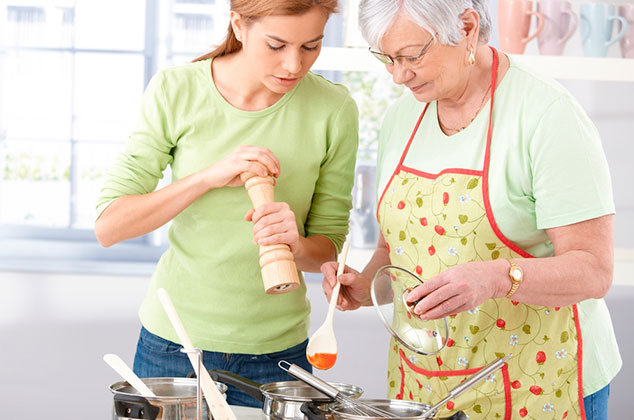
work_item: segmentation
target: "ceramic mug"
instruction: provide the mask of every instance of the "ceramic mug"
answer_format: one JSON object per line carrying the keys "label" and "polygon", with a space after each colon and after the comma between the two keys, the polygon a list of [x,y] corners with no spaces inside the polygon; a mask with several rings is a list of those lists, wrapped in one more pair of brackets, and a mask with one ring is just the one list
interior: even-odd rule
{"label": "ceramic mug", "polygon": [[[526,44],[539,35],[543,28],[544,24],[544,16],[539,12],[533,11],[533,1],[529,0],[498,0],[498,31],[500,46],[502,50],[512,54],[521,54],[525,51]],[[538,20],[538,26],[536,30],[533,34],[529,35],[532,14],[536,16]]]}
{"label": "ceramic mug", "polygon": [[627,21],[629,26],[627,31],[625,35],[620,40],[621,54],[623,58],[634,58],[634,3],[630,3],[626,4],[623,4],[618,7],[618,15],[623,18]]}
{"label": "ceramic mug", "polygon": [[544,27],[537,37],[538,45],[540,54],[547,55],[562,55],[567,41],[571,38],[578,25],[578,20],[577,16],[572,10],[571,2],[562,0],[541,0],[537,2],[537,11],[543,14],[545,20]]}
{"label": "ceramic mug", "polygon": [[[599,57],[607,56],[608,47],[615,43],[625,36],[629,26],[625,18],[616,15],[616,9],[614,5],[606,3],[585,3],[580,5],[580,14],[581,22],[580,27],[584,56]],[[615,20],[621,22],[619,33],[612,39],[613,26]]]}

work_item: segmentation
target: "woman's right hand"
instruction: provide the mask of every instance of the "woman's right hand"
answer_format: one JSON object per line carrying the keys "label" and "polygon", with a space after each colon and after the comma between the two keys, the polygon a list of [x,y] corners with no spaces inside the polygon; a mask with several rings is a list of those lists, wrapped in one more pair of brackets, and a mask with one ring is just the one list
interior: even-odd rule
{"label": "woman's right hand", "polygon": [[213,165],[203,170],[202,174],[209,189],[220,188],[226,186],[236,187],[244,184],[240,178],[240,174],[244,172],[252,172],[259,176],[267,176],[271,175],[277,178],[280,173],[280,162],[270,149],[247,145],[243,145],[234,150],[234,151]]}
{"label": "woman's right hand", "polygon": [[[337,304],[337,308],[342,311],[359,309],[359,307],[372,305],[371,297],[370,293],[371,279],[366,278],[363,274],[345,265],[344,272],[338,278],[341,285],[339,296]],[[320,269],[324,276],[322,284],[323,289],[328,301],[330,301],[333,289],[336,284],[336,276],[338,265],[336,261],[323,263]]]}

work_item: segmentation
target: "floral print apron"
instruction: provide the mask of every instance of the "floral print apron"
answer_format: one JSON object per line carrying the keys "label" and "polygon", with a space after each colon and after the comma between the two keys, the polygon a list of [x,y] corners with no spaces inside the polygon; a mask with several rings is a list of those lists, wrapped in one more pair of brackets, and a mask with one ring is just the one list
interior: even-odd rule
{"label": "floral print apron", "polygon": [[[435,356],[419,355],[402,347],[392,338],[388,367],[388,397],[432,404],[446,397],[451,389],[489,363],[509,353],[513,355],[503,367],[454,401],[450,401],[438,413],[439,417],[449,416],[458,409],[464,411],[472,419],[585,419],[581,381],[581,334],[576,305],[561,307],[544,307],[524,304],[504,298],[488,300],[476,308],[449,317],[449,339],[444,349]],[[447,168],[436,174],[404,166],[404,161],[427,107],[422,112],[398,164],[379,201],[377,216],[387,247],[391,263],[417,273],[425,281],[446,269],[469,262],[531,256],[507,239],[497,227],[489,202],[488,175],[491,141],[493,104],[498,64],[497,52],[493,50],[491,102],[485,156],[482,170]]]}

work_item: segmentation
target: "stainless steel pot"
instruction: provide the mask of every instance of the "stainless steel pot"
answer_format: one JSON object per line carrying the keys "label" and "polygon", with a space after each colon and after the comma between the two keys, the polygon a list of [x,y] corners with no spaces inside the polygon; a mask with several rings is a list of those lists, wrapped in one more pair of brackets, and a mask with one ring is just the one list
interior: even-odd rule
{"label": "stainless steel pot", "polygon": [[[142,378],[142,380],[157,397],[153,397],[139,394],[127,381],[120,381],[113,384],[109,387],[114,396],[113,415],[114,420],[142,419],[157,420],[174,420],[197,419],[197,383],[196,379],[167,377],[165,378]],[[206,402],[202,402],[202,420],[210,420]],[[225,384],[216,382],[217,389],[224,395],[227,389]]]}
{"label": "stainless steel pot", "polygon": [[[210,374],[214,380],[234,386],[255,398],[263,402],[263,417],[267,420],[307,420],[301,410],[302,404],[311,403],[325,410],[333,399],[300,381],[286,381],[261,384],[227,371],[209,370]],[[360,387],[341,383],[330,383],[341,393],[352,398],[358,398],[362,395],[363,391]]]}
{"label": "stainless steel pot", "polygon": [[[368,414],[360,414],[359,409],[340,402],[335,402],[328,405],[327,410],[308,403],[303,405],[301,410],[309,420],[408,420],[435,419],[434,413],[428,413],[429,405],[412,401],[381,399],[360,399],[363,406],[389,413],[390,417]],[[464,412],[458,411],[450,417],[437,420],[466,420],[467,418]]]}

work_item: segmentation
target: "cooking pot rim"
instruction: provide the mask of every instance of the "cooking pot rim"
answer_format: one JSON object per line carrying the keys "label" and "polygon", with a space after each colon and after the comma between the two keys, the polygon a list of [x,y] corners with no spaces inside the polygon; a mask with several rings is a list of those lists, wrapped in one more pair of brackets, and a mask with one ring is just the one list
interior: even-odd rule
{"label": "cooking pot rim", "polygon": [[[134,392],[124,392],[119,390],[125,387],[133,388],[131,384],[124,380],[120,380],[110,385],[109,388],[112,394],[119,394],[127,396],[141,396],[149,400],[172,400],[195,399],[197,395],[187,396],[156,396],[154,397]],[[186,385],[191,385],[196,386],[196,378],[170,377],[152,377],[150,378],[139,378],[147,385],[152,385],[164,383],[168,383]],[[215,382],[216,385],[221,394],[225,394],[227,390],[227,385],[221,382]]]}
{"label": "cooking pot rim", "polygon": [[[333,402],[332,398],[322,394],[322,397],[315,396],[311,397],[303,396],[296,396],[279,393],[276,391],[282,388],[305,388],[315,392],[314,388],[307,385],[300,381],[281,381],[279,382],[273,382],[260,385],[260,391],[264,396],[277,401],[302,402]],[[329,382],[329,384],[336,388],[347,396],[353,398],[358,397],[363,394],[364,390],[359,386],[350,384],[335,382]]]}
{"label": "cooking pot rim", "polygon": [[[383,404],[390,406],[421,410],[421,414],[406,416],[398,416],[398,420],[417,419],[421,419],[422,414],[426,412],[431,406],[421,402],[405,400],[391,399],[359,399],[360,402],[375,406]],[[338,411],[337,409],[345,406],[345,404],[336,401],[328,405],[328,411],[343,418],[350,419],[367,420],[377,418],[376,416],[369,416],[359,415],[347,412]]]}

